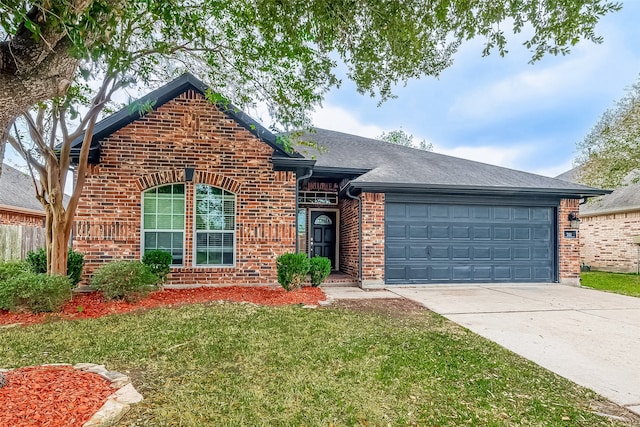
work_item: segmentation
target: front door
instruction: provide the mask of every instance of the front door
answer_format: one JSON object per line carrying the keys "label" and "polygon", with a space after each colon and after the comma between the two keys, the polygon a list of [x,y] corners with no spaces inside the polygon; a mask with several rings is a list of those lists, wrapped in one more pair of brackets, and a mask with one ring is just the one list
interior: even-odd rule
{"label": "front door", "polygon": [[335,255],[336,237],[336,212],[312,211],[311,218],[311,256],[322,256],[328,258],[331,262],[332,269],[336,269]]}

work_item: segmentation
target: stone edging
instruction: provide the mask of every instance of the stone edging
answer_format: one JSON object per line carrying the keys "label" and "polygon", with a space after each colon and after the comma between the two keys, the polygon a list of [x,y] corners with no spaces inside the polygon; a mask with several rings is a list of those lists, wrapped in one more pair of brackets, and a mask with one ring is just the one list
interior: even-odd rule
{"label": "stone edging", "polygon": [[108,371],[104,365],[100,365],[89,363],[82,363],[72,366],[76,369],[96,374],[107,380],[111,381],[111,386],[118,389],[116,392],[109,396],[101,408],[92,416],[90,420],[83,424],[83,427],[105,427],[113,424],[119,420],[130,409],[130,405],[139,402],[143,400],[143,396],[135,390],[129,377],[118,372],[112,371]]}
{"label": "stone edging", "polygon": [[[116,371],[108,371],[104,365],[100,365],[89,363],[80,363],[73,366],[74,370],[75,369],[96,374],[111,382],[111,387],[118,390],[109,396],[103,406],[81,427],[106,427],[114,424],[123,417],[130,408],[131,404],[137,403],[143,400],[143,396],[137,392],[133,386],[129,377]],[[72,366],[71,364],[58,363],[56,364],[45,364],[41,366]],[[10,370],[0,369],[0,372],[7,372]]]}

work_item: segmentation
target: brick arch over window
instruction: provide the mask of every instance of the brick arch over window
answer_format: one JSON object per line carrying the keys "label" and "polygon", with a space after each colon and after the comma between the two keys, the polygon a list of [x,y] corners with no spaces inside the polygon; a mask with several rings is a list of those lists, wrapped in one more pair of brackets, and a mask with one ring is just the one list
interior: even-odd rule
{"label": "brick arch over window", "polygon": [[184,169],[173,169],[144,175],[136,180],[140,191],[144,191],[151,188],[169,184],[180,183],[184,182]]}
{"label": "brick arch over window", "polygon": [[[184,182],[184,169],[174,169],[145,175],[137,179],[137,184],[140,191],[144,191],[151,188],[169,184]],[[210,185],[217,187],[235,194],[239,193],[242,185],[239,181],[233,179],[222,175],[210,172],[196,170],[194,182]]]}
{"label": "brick arch over window", "polygon": [[195,177],[195,182],[199,184],[204,184],[220,188],[227,191],[235,194],[239,194],[242,184],[238,181],[233,179],[226,176],[210,172],[196,170]]}

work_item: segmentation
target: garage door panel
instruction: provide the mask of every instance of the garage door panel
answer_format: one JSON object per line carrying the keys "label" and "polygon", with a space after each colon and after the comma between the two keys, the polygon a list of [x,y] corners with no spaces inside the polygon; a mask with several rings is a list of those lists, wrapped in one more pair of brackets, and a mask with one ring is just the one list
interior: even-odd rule
{"label": "garage door panel", "polygon": [[453,246],[451,251],[452,255],[452,260],[470,260],[471,258],[471,248],[468,246]]}
{"label": "garage door panel", "polygon": [[514,227],[513,230],[513,234],[514,240],[531,240],[531,228],[529,227]]}
{"label": "garage door panel", "polygon": [[512,238],[511,228],[509,227],[494,227],[493,232],[493,240],[511,240]]}
{"label": "garage door panel", "polygon": [[388,245],[386,254],[388,259],[392,261],[395,260],[406,260],[407,258],[406,254],[407,250],[407,246],[403,245]]}
{"label": "garage door panel", "polygon": [[490,266],[475,266],[473,272],[473,280],[476,281],[491,281],[492,279],[493,272],[493,268]]}
{"label": "garage door panel", "polygon": [[491,238],[491,227],[487,226],[474,226],[472,235],[474,240],[490,240]]}
{"label": "garage door panel", "polygon": [[414,239],[427,238],[428,236],[428,227],[426,224],[422,225],[418,224],[411,224],[407,227],[409,227],[409,238]]}
{"label": "garage door panel", "polygon": [[387,204],[386,210],[385,214],[387,219],[393,220],[394,219],[400,219],[404,220],[406,216],[406,207],[412,205],[407,205],[399,203],[392,204]]}
{"label": "garage door panel", "polygon": [[429,228],[429,237],[432,239],[449,239],[449,226],[433,225],[432,224]]}
{"label": "garage door panel", "polygon": [[391,223],[393,224],[388,224],[386,228],[386,237],[389,238],[399,237],[400,238],[405,238],[406,236],[406,226],[403,224],[395,224]]}
{"label": "garage door panel", "polygon": [[440,260],[450,261],[450,246],[431,246],[428,250],[430,255],[430,259],[435,261]]}
{"label": "garage door panel", "polygon": [[[530,282],[553,281],[555,276],[555,255],[553,233],[553,208],[545,207],[452,205],[388,202],[386,214],[386,239],[385,250],[387,283],[405,283]],[[397,217],[390,219],[391,211]]]}
{"label": "garage door panel", "polygon": [[421,245],[417,246],[413,245],[409,247],[409,259],[413,261],[414,260],[426,260],[429,258],[428,251],[428,247],[425,245]]}
{"label": "garage door panel", "polygon": [[471,228],[468,224],[463,226],[453,226],[452,229],[452,238],[455,239],[470,239],[471,235]]}
{"label": "garage door panel", "polygon": [[407,210],[409,219],[410,218],[414,218],[424,219],[428,218],[428,207],[427,205],[419,204],[409,204],[411,205],[407,205]]}

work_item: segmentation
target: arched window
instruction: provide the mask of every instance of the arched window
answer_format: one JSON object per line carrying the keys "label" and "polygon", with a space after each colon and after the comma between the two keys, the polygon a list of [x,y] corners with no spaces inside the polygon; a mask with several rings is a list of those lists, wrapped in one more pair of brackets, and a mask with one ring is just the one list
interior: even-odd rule
{"label": "arched window", "polygon": [[235,228],[236,198],[234,194],[216,187],[202,184],[197,184],[196,189],[195,208],[195,265],[233,265],[235,261]]}
{"label": "arched window", "polygon": [[330,225],[332,224],[332,220],[326,215],[321,215],[317,217],[314,222],[314,225]]}
{"label": "arched window", "polygon": [[143,193],[143,205],[142,250],[143,254],[151,250],[162,250],[172,254],[172,265],[182,265],[184,257],[184,224],[185,202],[185,189],[184,184],[173,184],[152,188]]}

